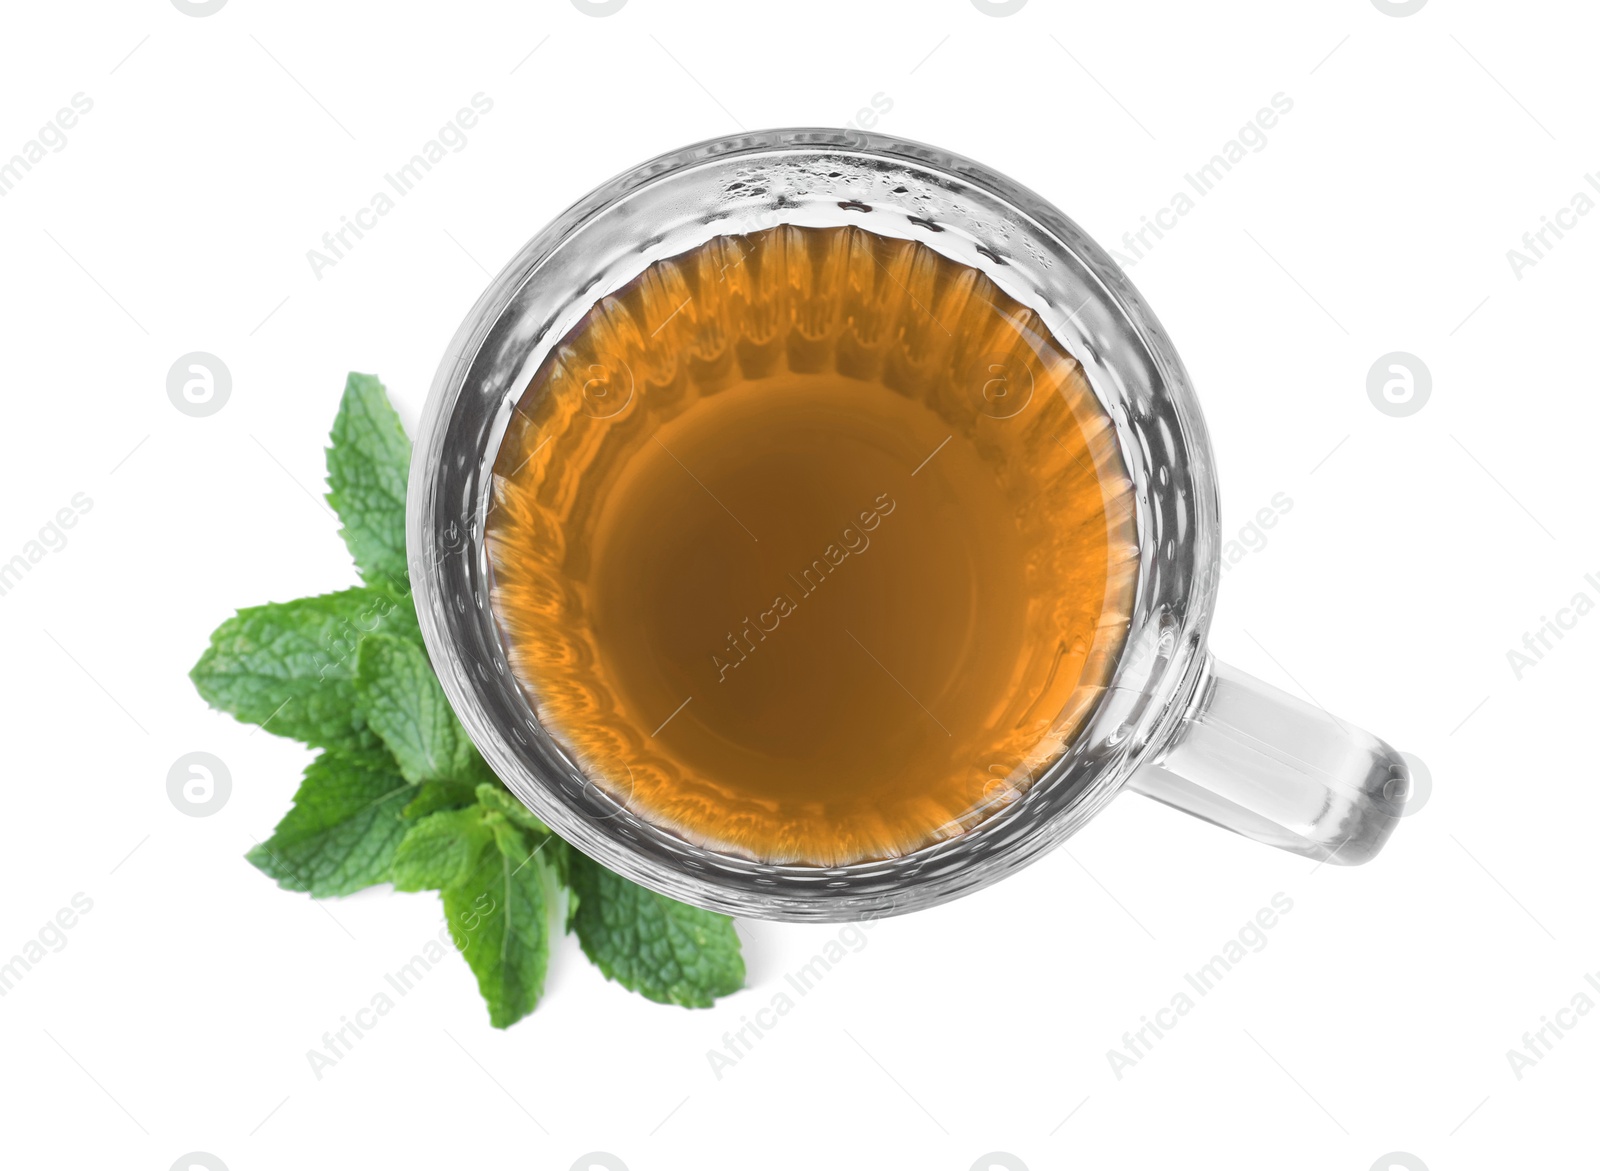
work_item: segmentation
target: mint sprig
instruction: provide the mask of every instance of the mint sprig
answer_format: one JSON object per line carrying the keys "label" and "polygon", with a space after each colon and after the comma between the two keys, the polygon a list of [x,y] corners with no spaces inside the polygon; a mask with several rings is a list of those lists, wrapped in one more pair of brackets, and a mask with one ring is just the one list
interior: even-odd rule
{"label": "mint sprig", "polygon": [[370,633],[394,631],[421,644],[413,603],[380,590],[359,587],[333,593],[244,609],[218,627],[190,676],[201,696],[213,707],[233,714],[236,718],[317,748],[381,748],[380,738],[368,728],[366,713],[357,701],[356,680],[360,642]]}
{"label": "mint sprig", "polygon": [[576,898],[569,922],[578,934],[583,951],[608,977],[654,1001],[692,1007],[710,1007],[716,997],[743,984],[744,966],[738,942],[727,917],[692,907],[640,887],[574,852],[570,860],[571,885]]}
{"label": "mint sprig", "polygon": [[249,852],[248,860],[286,889],[332,898],[387,881],[402,891],[438,890],[455,944],[473,970],[494,1027],[507,1027],[532,1011],[542,996],[554,928],[577,932],[582,949],[607,977],[654,1001],[704,1007],[742,987],[745,968],[731,919],[658,896],[605,869],[561,841],[496,779],[448,704],[423,645],[409,588],[405,541],[405,493],[412,447],[381,383],[373,375],[349,375],[327,455],[330,502],[342,522],[341,533],[365,585],[333,593],[244,609],[218,627],[189,677],[211,707],[322,751],[307,767],[291,808],[270,837]]}
{"label": "mint sprig", "polygon": [[411,782],[465,780],[477,777],[493,778],[452,710],[423,649],[415,643],[379,632],[361,641],[355,681],[355,698],[369,725],[388,746],[406,779]]}
{"label": "mint sprig", "polygon": [[286,889],[307,892],[316,897],[342,896],[388,879],[392,856],[409,828],[403,811],[414,788],[401,776],[389,754],[380,750],[330,750],[317,757],[307,768],[293,805],[268,840],[252,849],[246,858]]}
{"label": "mint sprig", "polygon": [[409,586],[405,533],[406,497],[411,445],[378,377],[353,373],[349,374],[340,410],[334,423],[327,458],[329,492],[326,497],[342,522],[341,534],[365,583],[405,592]]}

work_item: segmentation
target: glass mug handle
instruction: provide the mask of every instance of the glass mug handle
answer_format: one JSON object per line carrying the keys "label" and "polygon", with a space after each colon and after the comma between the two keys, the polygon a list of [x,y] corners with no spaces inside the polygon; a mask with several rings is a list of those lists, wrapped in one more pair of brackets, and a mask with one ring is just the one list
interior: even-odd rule
{"label": "glass mug handle", "polygon": [[1410,784],[1409,768],[1399,753],[1382,740],[1208,655],[1207,663],[1189,709],[1163,753],[1134,773],[1127,787],[1251,839],[1323,861],[1354,866],[1373,858],[1390,835],[1402,814]]}

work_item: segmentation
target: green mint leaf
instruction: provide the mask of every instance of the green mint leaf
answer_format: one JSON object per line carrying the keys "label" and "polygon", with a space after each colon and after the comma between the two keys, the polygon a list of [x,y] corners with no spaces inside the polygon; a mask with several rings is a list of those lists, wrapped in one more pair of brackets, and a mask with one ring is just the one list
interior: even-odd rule
{"label": "green mint leaf", "polygon": [[570,858],[576,853],[566,842],[552,833],[544,841],[540,855],[553,875],[556,882],[563,888],[571,888],[571,867]]}
{"label": "green mint leaf", "polygon": [[569,853],[570,879],[576,902],[570,917],[585,954],[611,979],[655,1002],[709,1008],[717,998],[741,989],[746,971],[732,919],[684,904],[647,890],[613,873],[573,849]]}
{"label": "green mint leaf", "polygon": [[485,847],[469,878],[442,891],[443,906],[456,944],[474,973],[494,1027],[506,1028],[532,1011],[542,993],[549,957],[549,919],[559,897],[559,886],[539,850],[521,831],[497,814],[485,813],[494,843]]}
{"label": "green mint leaf", "polygon": [[503,814],[508,820],[522,828],[540,834],[547,834],[551,831],[512,794],[495,782],[478,784],[476,788],[476,801],[485,807]]}
{"label": "green mint leaf", "polygon": [[213,707],[277,734],[323,748],[376,748],[378,738],[368,730],[357,701],[355,678],[359,645],[375,631],[388,632],[421,642],[412,602],[378,590],[359,588],[241,610],[216,629],[206,650],[189,675],[200,695]]}
{"label": "green mint leaf", "polygon": [[339,896],[388,880],[392,856],[408,827],[400,811],[415,790],[398,772],[388,754],[380,750],[324,752],[308,766],[291,808],[269,839],[248,852],[247,860],[289,890],[308,892],[315,897]]}
{"label": "green mint leaf", "polygon": [[510,824],[533,835],[532,840],[541,859],[551,872],[557,885],[564,888],[570,884],[568,858],[570,849],[564,841],[554,835],[544,823],[497,781],[477,785],[476,798],[480,805],[501,815]]}
{"label": "green mint leaf", "polygon": [[408,780],[477,780],[487,769],[453,712],[424,651],[413,642],[380,634],[366,637],[360,645],[355,695],[367,722],[391,750]]}
{"label": "green mint leaf", "polygon": [[473,804],[476,800],[475,790],[471,784],[454,781],[441,781],[418,784],[413,791],[417,794],[403,811],[403,816],[409,820],[415,820],[439,811],[456,809]]}
{"label": "green mint leaf", "polygon": [[391,878],[398,891],[440,890],[468,881],[483,861],[484,850],[494,842],[494,830],[481,806],[432,813],[413,823],[396,849],[391,865]]}
{"label": "green mint leaf", "polygon": [[409,591],[405,535],[406,493],[411,453],[410,443],[380,381],[373,375],[349,374],[327,454],[329,492],[327,498],[342,522],[341,534],[365,582],[403,595]]}

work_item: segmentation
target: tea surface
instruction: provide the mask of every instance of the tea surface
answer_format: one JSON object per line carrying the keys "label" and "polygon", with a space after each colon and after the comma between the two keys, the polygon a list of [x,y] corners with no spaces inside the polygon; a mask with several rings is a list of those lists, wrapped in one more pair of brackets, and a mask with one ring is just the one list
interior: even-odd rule
{"label": "tea surface", "polygon": [[1131,491],[1110,424],[1076,362],[1051,340],[1038,318],[979,273],[920,246],[860,230],[785,228],[719,239],[653,267],[590,311],[530,382],[501,446],[488,525],[493,604],[514,670],[545,726],[596,783],[638,815],[708,848],[774,862],[829,866],[899,855],[966,830],[1014,799],[1069,741],[1105,687],[1126,628],[1137,566]]}

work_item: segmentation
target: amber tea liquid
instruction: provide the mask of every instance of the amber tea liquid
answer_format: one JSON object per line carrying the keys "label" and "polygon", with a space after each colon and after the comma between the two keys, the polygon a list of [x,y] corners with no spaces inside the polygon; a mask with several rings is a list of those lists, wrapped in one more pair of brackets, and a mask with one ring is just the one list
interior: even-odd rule
{"label": "amber tea liquid", "polygon": [[1064,749],[1105,688],[1126,630],[1137,568],[1131,487],[1109,422],[1077,363],[1049,337],[1039,319],[979,273],[919,245],[857,230],[785,228],[722,238],[653,267],[588,313],[529,383],[498,454],[488,527],[493,603],[513,668],[543,723],[596,783],[637,815],[700,845],[769,862],[828,866],[896,856],[963,832],[1012,801]]}

